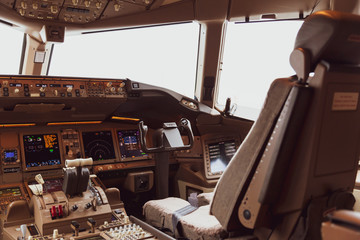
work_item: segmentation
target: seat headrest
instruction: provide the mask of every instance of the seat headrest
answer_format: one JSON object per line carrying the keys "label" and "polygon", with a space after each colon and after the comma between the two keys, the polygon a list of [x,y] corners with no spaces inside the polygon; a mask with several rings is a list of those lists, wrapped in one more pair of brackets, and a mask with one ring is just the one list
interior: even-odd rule
{"label": "seat headrest", "polygon": [[360,16],[352,14],[326,10],[328,11],[319,11],[307,17],[297,35],[294,50],[290,58],[290,63],[300,78],[303,74],[306,81],[309,73],[312,72],[320,61],[324,60],[330,63],[351,64],[358,65],[360,62]]}

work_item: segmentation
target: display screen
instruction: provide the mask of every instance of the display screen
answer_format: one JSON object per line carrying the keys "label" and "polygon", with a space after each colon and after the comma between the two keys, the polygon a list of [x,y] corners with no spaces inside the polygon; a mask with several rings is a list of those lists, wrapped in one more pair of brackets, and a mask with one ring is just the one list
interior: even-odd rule
{"label": "display screen", "polygon": [[122,130],[117,132],[119,141],[121,156],[122,159],[128,158],[132,158],[141,157],[147,156],[147,154],[142,151],[139,139],[139,130]]}
{"label": "display screen", "polygon": [[235,153],[236,151],[236,145],[234,140],[228,140],[230,141],[226,141],[210,144],[208,145],[210,162],[211,173],[216,173],[223,172],[226,168],[229,162]]}
{"label": "display screen", "polygon": [[27,225],[27,227],[29,231],[32,236],[35,236],[39,234],[35,226],[33,225]]}
{"label": "display screen", "polygon": [[[43,193],[51,193],[57,191],[62,191],[63,179],[61,178],[59,179],[52,179],[44,180],[43,189]],[[37,182],[30,182],[27,184],[31,185],[33,184],[37,184]]]}
{"label": "display screen", "polygon": [[10,164],[14,164],[19,162],[18,155],[18,151],[15,149],[11,149],[13,150],[4,150],[2,156],[3,162],[5,165]]}
{"label": "display screen", "polygon": [[95,132],[82,132],[82,136],[84,145],[85,156],[86,158],[91,157],[92,157],[94,161],[113,159],[115,159],[115,154],[112,135],[110,131],[99,131]]}
{"label": "display screen", "polygon": [[0,189],[0,198],[4,198],[20,196],[22,195],[20,188],[21,187],[12,187],[10,188],[6,188]]}
{"label": "display screen", "polygon": [[28,135],[24,135],[23,138],[25,157],[25,162],[26,168],[45,166],[52,166],[61,164],[60,152],[59,147],[58,137],[56,133],[52,134],[48,134]]}
{"label": "display screen", "polygon": [[100,236],[93,236],[81,238],[76,238],[79,240],[105,240],[105,238],[103,238],[103,237],[99,235]]}
{"label": "display screen", "polygon": [[9,86],[12,87],[22,87],[22,84],[20,83],[10,83]]}

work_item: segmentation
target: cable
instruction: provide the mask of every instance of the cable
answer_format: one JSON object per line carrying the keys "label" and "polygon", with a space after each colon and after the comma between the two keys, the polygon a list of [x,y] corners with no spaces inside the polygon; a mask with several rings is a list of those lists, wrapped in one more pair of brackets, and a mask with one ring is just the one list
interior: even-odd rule
{"label": "cable", "polygon": [[313,13],[315,9],[319,4],[321,1],[322,0],[317,0],[314,5],[310,13],[310,15],[313,14]]}

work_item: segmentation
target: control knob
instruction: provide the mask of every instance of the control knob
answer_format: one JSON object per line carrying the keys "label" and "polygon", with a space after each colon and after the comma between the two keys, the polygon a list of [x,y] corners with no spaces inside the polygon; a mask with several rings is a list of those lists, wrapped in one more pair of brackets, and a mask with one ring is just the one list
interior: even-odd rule
{"label": "control knob", "polygon": [[58,229],[54,229],[53,232],[53,239],[59,238],[57,237],[59,236]]}
{"label": "control knob", "polygon": [[21,91],[17,88],[15,88],[14,91],[15,94],[19,93]]}
{"label": "control knob", "polygon": [[123,7],[118,3],[115,3],[114,5],[114,9],[116,12],[121,11],[119,10]]}
{"label": "control knob", "polygon": [[46,88],[44,87],[42,87],[38,90],[40,90],[40,92],[45,92]]}
{"label": "control knob", "polygon": [[53,5],[50,7],[51,13],[56,14],[57,14],[59,10],[57,5]]}
{"label": "control knob", "polygon": [[67,92],[71,93],[73,89],[72,87],[67,87]]}
{"label": "control knob", "polygon": [[84,3],[85,7],[88,7],[86,8],[90,7],[90,3],[91,4],[89,0],[85,0]]}
{"label": "control knob", "polygon": [[22,9],[27,9],[27,2],[23,1],[22,0],[21,4],[20,4]]}
{"label": "control knob", "polygon": [[85,209],[90,209],[88,208],[92,207],[92,203],[90,202],[85,205]]}
{"label": "control knob", "polygon": [[102,7],[102,3],[100,0],[98,3],[97,1],[95,5],[97,9],[100,9]]}
{"label": "control knob", "polygon": [[75,204],[76,205],[73,205],[71,209],[73,210],[71,211],[76,211],[78,208],[79,207]]}

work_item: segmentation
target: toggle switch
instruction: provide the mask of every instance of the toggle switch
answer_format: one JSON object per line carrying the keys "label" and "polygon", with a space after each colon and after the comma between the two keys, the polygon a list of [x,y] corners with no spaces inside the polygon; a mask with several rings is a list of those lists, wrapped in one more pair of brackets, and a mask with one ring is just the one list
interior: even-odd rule
{"label": "toggle switch", "polygon": [[90,232],[93,233],[95,233],[95,229],[96,221],[92,218],[88,218],[87,221],[87,223],[91,228]]}
{"label": "toggle switch", "polygon": [[74,231],[74,235],[77,236],[79,236],[79,232],[80,224],[76,221],[72,221],[71,223],[71,227]]}

